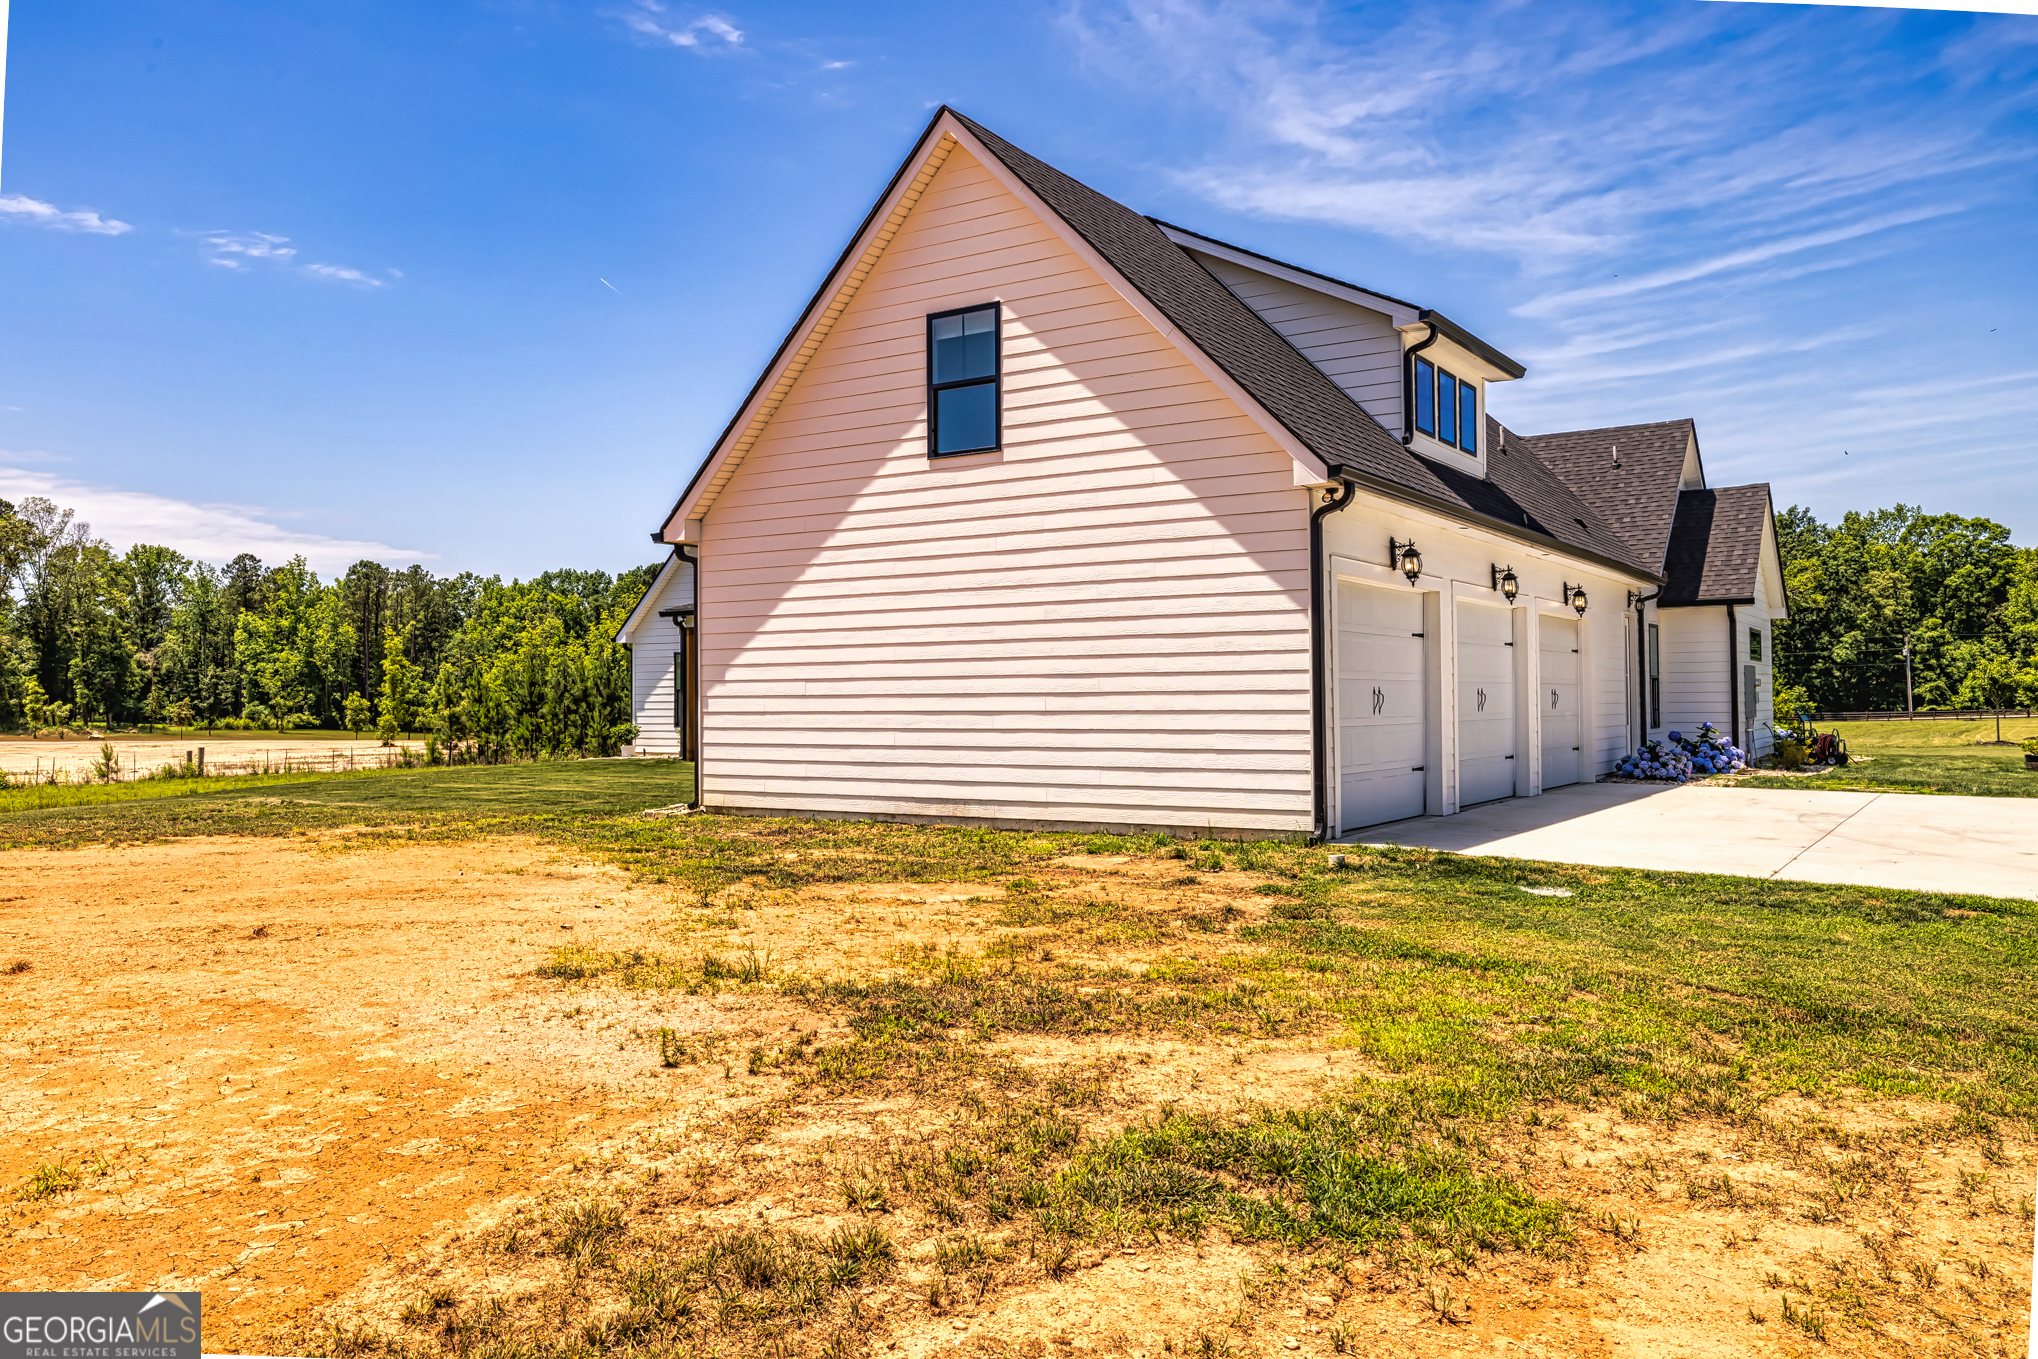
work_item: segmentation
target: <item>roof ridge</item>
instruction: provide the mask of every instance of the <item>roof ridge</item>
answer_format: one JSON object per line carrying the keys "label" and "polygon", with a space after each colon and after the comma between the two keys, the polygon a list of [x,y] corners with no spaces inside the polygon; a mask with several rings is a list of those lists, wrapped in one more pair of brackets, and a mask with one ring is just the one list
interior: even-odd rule
{"label": "roof ridge", "polygon": [[[1532,460],[1543,476],[1516,479],[1510,466],[1494,477],[1495,460],[1488,458],[1488,479],[1434,463],[1413,452],[1166,234],[1158,223],[1047,164],[959,112],[953,117],[1069,227],[1275,420],[1323,462],[1370,487],[1518,537],[1538,538],[1649,578],[1659,576],[1659,568],[1538,457]],[[1598,521],[1607,540],[1597,541],[1591,522]]]}

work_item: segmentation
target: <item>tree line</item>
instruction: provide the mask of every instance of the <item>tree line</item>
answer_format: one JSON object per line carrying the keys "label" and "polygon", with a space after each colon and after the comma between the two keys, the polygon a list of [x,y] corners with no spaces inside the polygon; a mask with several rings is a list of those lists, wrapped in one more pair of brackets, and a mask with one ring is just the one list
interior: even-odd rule
{"label": "tree line", "polygon": [[1793,506],[1776,516],[1776,529],[1789,597],[1790,618],[1776,627],[1776,673],[1780,714],[1800,704],[1819,711],[1902,710],[1906,707],[1904,645],[1909,638],[1914,707],[1955,709],[2038,706],[2038,549],[2014,546],[2007,527],[1984,518],[1927,514],[1918,507],[1899,504],[1890,509],[1847,513],[1836,525],[1823,524],[1807,507]]}
{"label": "tree line", "polygon": [[465,573],[441,578],[416,565],[401,571],[364,559],[332,581],[321,581],[300,556],[274,568],[245,553],[220,568],[147,543],[118,554],[66,509],[36,496],[15,505],[0,499],[0,722],[17,729],[84,724],[431,732],[451,758],[483,761],[613,753],[633,737],[628,652],[612,638],[658,569],[647,565],[613,577],[602,571],[555,570],[525,582]]}

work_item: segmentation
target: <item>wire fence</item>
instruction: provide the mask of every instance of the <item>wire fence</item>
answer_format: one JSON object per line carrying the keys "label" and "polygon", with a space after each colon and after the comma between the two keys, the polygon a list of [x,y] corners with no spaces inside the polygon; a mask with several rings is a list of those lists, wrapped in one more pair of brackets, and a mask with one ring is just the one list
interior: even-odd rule
{"label": "wire fence", "polygon": [[1812,714],[1813,720],[1825,722],[1924,721],[1935,720],[1979,720],[2001,718],[2028,718],[2038,715],[2038,709],[1970,709],[1960,710],[1946,709],[1907,711],[1852,712],[1821,712]]}

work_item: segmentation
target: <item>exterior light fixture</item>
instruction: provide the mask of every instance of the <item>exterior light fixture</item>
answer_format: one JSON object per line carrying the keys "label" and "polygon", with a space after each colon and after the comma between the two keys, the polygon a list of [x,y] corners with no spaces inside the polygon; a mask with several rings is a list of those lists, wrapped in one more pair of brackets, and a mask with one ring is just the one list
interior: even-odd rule
{"label": "exterior light fixture", "polygon": [[1587,612],[1588,604],[1586,592],[1582,585],[1574,586],[1567,584],[1562,588],[1566,600],[1576,613],[1581,617]]}
{"label": "exterior light fixture", "polygon": [[1411,542],[1398,542],[1390,537],[1390,565],[1399,569],[1411,584],[1415,583],[1422,575],[1422,563],[1420,553]]}
{"label": "exterior light fixture", "polygon": [[1512,567],[1502,568],[1496,564],[1491,567],[1492,575],[1492,588],[1500,592],[1510,604],[1515,600],[1519,592],[1519,580]]}

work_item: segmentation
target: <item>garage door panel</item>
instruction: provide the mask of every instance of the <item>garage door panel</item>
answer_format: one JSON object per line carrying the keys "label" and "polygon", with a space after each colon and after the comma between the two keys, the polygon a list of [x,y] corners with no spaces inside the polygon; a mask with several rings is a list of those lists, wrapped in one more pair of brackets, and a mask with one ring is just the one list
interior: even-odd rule
{"label": "garage door panel", "polygon": [[1579,627],[1575,620],[1547,616],[1540,626],[1538,703],[1541,721],[1542,787],[1547,789],[1577,782],[1583,778]]}
{"label": "garage door panel", "polygon": [[1340,831],[1422,815],[1425,810],[1427,729],[1427,654],[1421,594],[1341,580],[1337,589],[1335,641]]}
{"label": "garage door panel", "polygon": [[1458,612],[1458,730],[1459,804],[1463,806],[1515,795],[1517,726],[1512,610],[1461,603]]}

